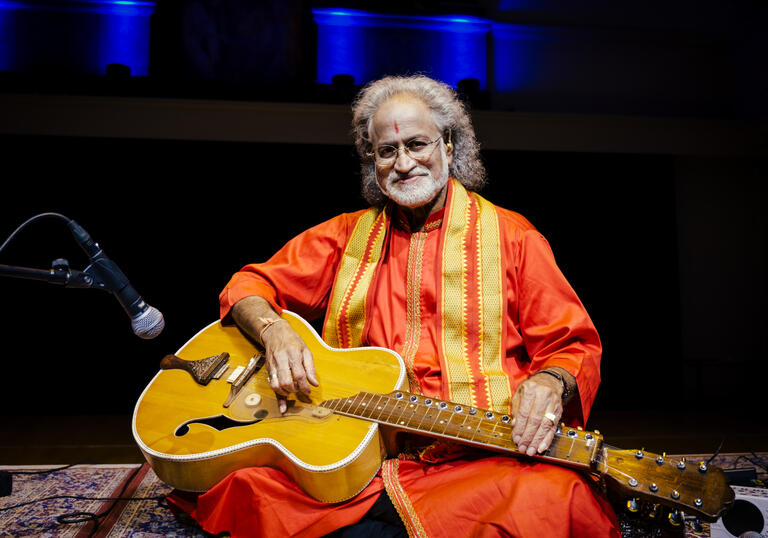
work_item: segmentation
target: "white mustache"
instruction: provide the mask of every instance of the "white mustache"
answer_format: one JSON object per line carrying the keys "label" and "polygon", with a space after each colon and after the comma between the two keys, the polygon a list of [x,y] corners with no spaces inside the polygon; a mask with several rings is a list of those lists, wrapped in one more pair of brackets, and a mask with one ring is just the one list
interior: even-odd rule
{"label": "white mustache", "polygon": [[388,180],[388,184],[398,180],[418,175],[425,175],[429,176],[431,174],[428,168],[423,166],[417,166],[408,172],[409,173],[402,174],[394,170],[389,173]]}

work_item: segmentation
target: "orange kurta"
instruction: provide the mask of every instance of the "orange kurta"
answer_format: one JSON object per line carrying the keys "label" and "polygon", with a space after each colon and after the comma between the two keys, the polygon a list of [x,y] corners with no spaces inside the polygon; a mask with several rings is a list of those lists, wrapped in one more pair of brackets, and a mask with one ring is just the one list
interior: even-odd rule
{"label": "orange kurta", "polygon": [[[467,453],[442,457],[434,453],[429,463],[407,459],[389,460],[363,493],[343,504],[325,505],[309,498],[278,471],[270,469],[249,469],[236,472],[199,499],[193,514],[208,532],[228,531],[234,535],[285,535],[318,536],[360,520],[385,486],[411,535],[433,536],[462,535],[503,536],[618,536],[614,515],[605,501],[595,493],[592,482],[569,470],[502,457],[484,457]],[[504,302],[502,365],[510,396],[521,382],[544,367],[559,366],[575,375],[581,398],[565,411],[572,424],[584,425],[599,385],[600,340],[586,311],[556,265],[547,241],[521,215],[496,207],[499,222]],[[387,218],[386,233],[380,261],[369,291],[363,343],[398,350],[409,367],[412,387],[428,395],[448,400],[448,382],[439,341],[442,320],[438,306],[441,282],[440,250],[443,210],[432,215],[422,231],[412,232],[396,208]],[[297,236],[266,263],[248,265],[234,276],[220,296],[222,319],[226,319],[232,306],[243,297],[258,295],[268,299],[278,311],[284,307],[312,320],[321,316],[327,310],[336,272],[360,212],[338,216]]]}

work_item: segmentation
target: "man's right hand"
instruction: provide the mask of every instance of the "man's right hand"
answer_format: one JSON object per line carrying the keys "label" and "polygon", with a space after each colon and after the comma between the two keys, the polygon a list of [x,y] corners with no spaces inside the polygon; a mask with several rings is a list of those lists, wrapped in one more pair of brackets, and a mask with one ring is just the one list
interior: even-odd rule
{"label": "man's right hand", "polygon": [[238,302],[232,307],[232,317],[240,328],[262,344],[265,350],[266,365],[271,388],[276,392],[280,412],[285,413],[287,409],[286,397],[290,394],[299,392],[308,396],[311,392],[311,386],[318,386],[312,354],[296,331],[272,309],[271,305],[263,297],[246,297]]}

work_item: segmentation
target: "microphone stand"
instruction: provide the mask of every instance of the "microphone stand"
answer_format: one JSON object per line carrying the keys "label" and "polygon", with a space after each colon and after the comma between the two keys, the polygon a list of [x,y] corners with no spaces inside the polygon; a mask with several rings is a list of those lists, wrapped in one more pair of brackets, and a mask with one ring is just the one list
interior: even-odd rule
{"label": "microphone stand", "polygon": [[51,270],[38,269],[18,266],[13,266],[0,264],[0,276],[42,281],[48,282],[52,284],[62,285],[69,288],[96,288],[108,291],[103,281],[91,272],[93,266],[89,266],[85,271],[71,270],[68,261],[62,258],[53,260]]}

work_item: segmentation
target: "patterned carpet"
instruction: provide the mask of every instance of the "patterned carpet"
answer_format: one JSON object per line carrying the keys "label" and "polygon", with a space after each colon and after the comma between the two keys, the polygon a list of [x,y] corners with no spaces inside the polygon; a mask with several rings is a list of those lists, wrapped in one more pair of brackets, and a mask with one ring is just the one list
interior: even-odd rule
{"label": "patterned carpet", "polygon": [[[169,536],[202,537],[212,536],[202,531],[187,515],[176,515],[165,505],[163,498],[172,489],[160,481],[148,465],[78,465],[43,474],[29,474],[51,469],[51,466],[0,466],[0,470],[13,472],[13,490],[10,496],[0,497],[0,536],[27,537],[152,537]],[[697,531],[693,530],[688,522],[684,528],[672,531],[650,527],[619,512],[623,535],[628,538],[677,536],[703,538],[709,537],[709,525],[705,524]],[[724,469],[749,466],[750,460],[739,454],[722,454],[713,463]],[[56,519],[62,516],[89,513],[100,515],[95,521],[83,520],[67,524]],[[119,497],[141,500],[115,502],[104,498]],[[686,455],[689,460],[708,459],[705,455]],[[768,461],[768,454],[762,453],[758,456],[762,462]],[[768,478],[761,468],[757,475],[764,480]]]}
{"label": "patterned carpet", "polygon": [[[47,474],[14,474],[12,495],[0,498],[0,536],[27,537],[152,537],[169,536],[202,537],[208,536],[189,518],[175,516],[160,500],[172,489],[160,481],[148,465],[80,465]],[[78,513],[104,514],[96,520],[69,524],[57,522],[57,517]],[[48,466],[4,467],[0,469],[12,472],[33,472],[52,468]],[[125,501],[93,500],[119,496],[126,498],[143,498],[147,500],[129,502]],[[70,496],[40,501],[8,510],[2,509],[32,501],[59,496]],[[90,499],[76,499],[75,496]]]}

